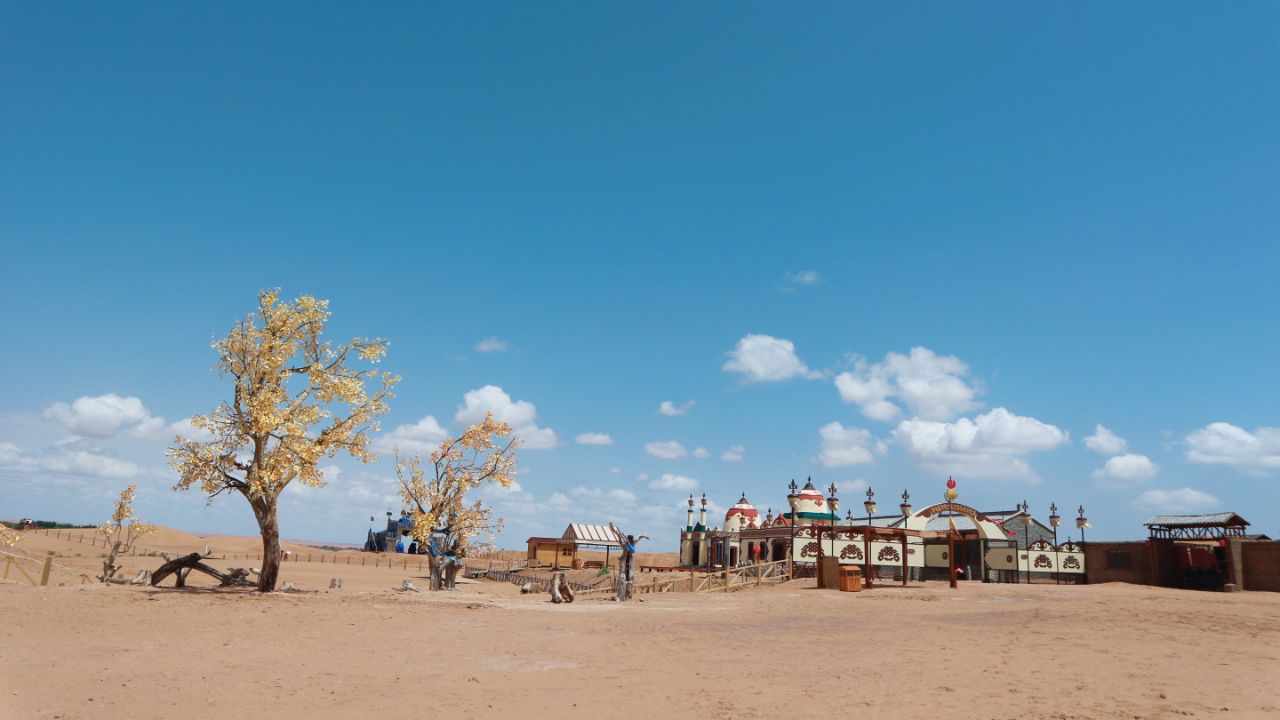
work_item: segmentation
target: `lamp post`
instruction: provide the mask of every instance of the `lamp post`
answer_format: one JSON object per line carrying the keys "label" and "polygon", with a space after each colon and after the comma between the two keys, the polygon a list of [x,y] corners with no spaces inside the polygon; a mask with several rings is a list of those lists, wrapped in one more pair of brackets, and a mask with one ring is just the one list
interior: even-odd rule
{"label": "lamp post", "polygon": [[1022,515],[1021,520],[1024,530],[1024,550],[1026,551],[1028,564],[1027,571],[1027,583],[1031,584],[1031,560],[1029,556],[1029,532],[1031,519],[1028,511],[1029,507],[1025,498],[1021,506]]}
{"label": "lamp post", "polygon": [[798,486],[793,477],[788,486],[789,492],[787,497],[788,503],[791,510],[790,517],[791,540],[788,550],[787,562],[788,578],[794,580],[794,561],[795,551],[794,551],[796,527],[796,507]]}
{"label": "lamp post", "polygon": [[1061,517],[1057,514],[1056,503],[1051,503],[1049,520],[1054,533],[1055,582],[1060,584],[1060,573],[1059,568],[1060,562],[1060,556],[1058,552],[1057,531],[1061,521]]}
{"label": "lamp post", "polygon": [[831,538],[831,555],[835,556],[835,529],[838,518],[837,514],[838,510],[837,486],[832,482],[828,488],[828,505],[831,518],[830,524]]}
{"label": "lamp post", "polygon": [[864,532],[864,574],[866,586],[871,587],[872,583],[870,553],[870,541],[872,517],[877,507],[874,497],[874,492],[872,488],[868,487],[866,494],[867,499],[864,503],[864,508],[867,513],[867,525]]}
{"label": "lamp post", "polygon": [[[1081,504],[1078,508],[1078,517],[1076,520],[1076,524],[1080,532],[1081,540],[1082,547],[1085,541],[1084,529],[1088,526],[1088,520],[1084,513],[1084,509]],[[1088,583],[1088,577],[1087,572],[1083,575],[1083,582]],[[1083,547],[1081,548],[1082,554],[1084,551]],[[1087,571],[1087,567],[1083,569]]]}

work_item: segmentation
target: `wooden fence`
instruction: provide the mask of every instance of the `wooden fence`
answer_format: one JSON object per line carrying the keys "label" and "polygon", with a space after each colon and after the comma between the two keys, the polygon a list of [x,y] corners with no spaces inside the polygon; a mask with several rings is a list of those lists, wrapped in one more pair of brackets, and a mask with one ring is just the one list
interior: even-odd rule
{"label": "wooden fence", "polygon": [[[51,574],[54,569],[72,574],[80,577],[81,583],[89,582],[88,574],[78,570],[53,563],[53,556],[46,556],[42,559],[5,551],[0,551],[0,556],[4,559],[0,564],[4,567],[0,572],[0,582],[8,581],[12,572],[16,583],[19,575],[33,586],[45,586],[49,584]],[[30,568],[31,572],[23,566],[24,562]],[[38,582],[32,572],[39,575]]]}
{"label": "wooden fence", "polygon": [[[654,578],[636,581],[634,589],[636,594],[675,592],[730,592],[741,589],[778,583],[789,579],[787,560],[736,567],[710,572],[687,569],[670,568],[672,577]],[[596,587],[582,591],[578,595],[614,594],[615,588],[611,585]]]}
{"label": "wooden fence", "polygon": [[[352,553],[339,555],[332,553],[327,554],[322,552],[310,553],[291,552],[283,561],[288,562],[309,562],[352,566],[398,568],[403,570],[414,569],[424,573],[429,567],[427,556],[386,553],[361,553],[358,557]],[[102,547],[105,553],[108,544],[106,538],[91,529],[43,529],[32,532],[41,532],[45,535],[82,544],[87,540],[91,547]],[[129,552],[120,554],[138,557],[152,556],[159,557],[164,553],[175,554],[175,550],[154,548],[135,544]],[[212,559],[227,560],[261,561],[262,552],[250,553],[224,553],[212,555]]]}
{"label": "wooden fence", "polygon": [[[470,568],[466,568],[465,573],[466,577],[487,579],[499,582],[508,582],[519,585],[529,584],[534,588],[542,592],[550,592],[551,584],[551,577],[520,574],[520,570],[503,570],[489,569],[483,570]],[[604,590],[612,591],[612,584],[604,588],[597,586],[587,585],[579,582],[566,580],[569,587],[578,593],[589,593]]]}

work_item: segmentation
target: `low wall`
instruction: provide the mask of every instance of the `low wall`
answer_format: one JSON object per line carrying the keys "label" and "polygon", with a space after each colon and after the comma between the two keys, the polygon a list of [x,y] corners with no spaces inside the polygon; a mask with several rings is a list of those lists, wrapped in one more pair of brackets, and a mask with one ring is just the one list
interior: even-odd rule
{"label": "low wall", "polygon": [[1150,547],[1145,541],[1123,542],[1104,542],[1092,541],[1084,544],[1085,560],[1085,571],[1089,583],[1121,582],[1139,584],[1149,584],[1151,580],[1151,562]]}
{"label": "low wall", "polygon": [[1256,541],[1239,543],[1242,559],[1244,585],[1243,589],[1280,592],[1280,541]]}

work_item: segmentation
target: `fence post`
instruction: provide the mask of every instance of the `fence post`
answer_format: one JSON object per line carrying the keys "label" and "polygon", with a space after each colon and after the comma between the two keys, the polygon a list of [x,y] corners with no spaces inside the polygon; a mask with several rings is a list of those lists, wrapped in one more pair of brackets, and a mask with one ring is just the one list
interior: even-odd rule
{"label": "fence post", "polygon": [[725,589],[726,593],[730,591],[730,571],[727,565],[724,571]]}
{"label": "fence post", "polygon": [[7,580],[9,573],[10,567],[13,562],[12,557],[5,555],[5,565],[3,575],[0,580]]}
{"label": "fence post", "polygon": [[689,578],[690,592],[696,592],[695,583],[695,575],[692,569],[689,573]]}
{"label": "fence post", "polygon": [[52,563],[52,557],[46,557],[42,572],[40,586],[47,586],[51,571]]}

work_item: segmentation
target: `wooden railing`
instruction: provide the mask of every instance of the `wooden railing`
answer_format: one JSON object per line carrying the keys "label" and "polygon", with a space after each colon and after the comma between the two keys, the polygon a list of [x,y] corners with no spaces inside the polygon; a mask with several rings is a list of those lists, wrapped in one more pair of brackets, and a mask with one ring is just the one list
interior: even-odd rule
{"label": "wooden railing", "polygon": [[[722,569],[709,572],[692,569],[670,569],[672,577],[655,578],[635,581],[635,594],[677,592],[729,592],[745,588],[778,583],[789,579],[788,563],[783,561]],[[588,590],[578,595],[591,595],[614,592],[614,587],[608,586]]]}
{"label": "wooden railing", "polygon": [[[21,554],[4,551],[0,551],[0,564],[3,568],[0,572],[0,581],[8,581],[12,571],[16,570],[14,577],[16,583],[19,575],[32,585],[39,586],[49,585],[52,571],[57,570],[79,577],[82,584],[92,580],[87,573],[77,569],[55,564],[52,556],[46,556],[42,559],[31,557]],[[27,564],[31,570],[39,575],[39,581],[23,567],[23,563]]]}
{"label": "wooden railing", "polygon": [[[466,568],[464,576],[474,578],[482,578],[499,582],[508,582],[519,585],[529,584],[533,587],[543,592],[550,592],[551,586],[551,577],[521,574],[519,570],[499,570],[493,569],[481,570],[477,568]],[[567,584],[576,592],[587,593],[598,592],[602,590],[612,592],[612,584],[602,587],[566,580]]]}

